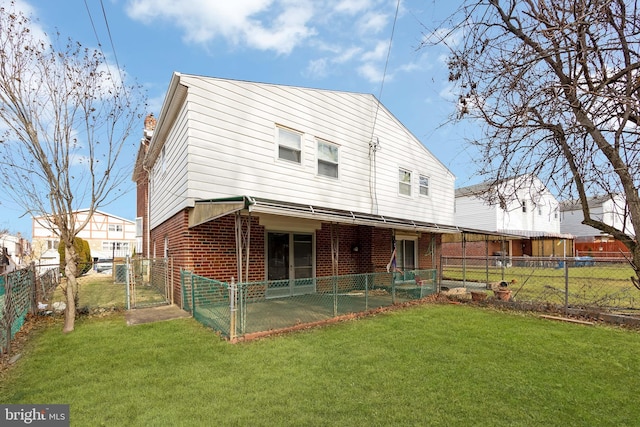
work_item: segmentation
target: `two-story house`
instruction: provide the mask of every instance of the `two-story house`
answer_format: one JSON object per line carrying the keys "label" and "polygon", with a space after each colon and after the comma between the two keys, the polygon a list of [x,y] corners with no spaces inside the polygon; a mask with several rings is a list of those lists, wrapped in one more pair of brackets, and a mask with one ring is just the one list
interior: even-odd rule
{"label": "two-story house", "polygon": [[[138,185],[138,215],[143,231],[142,247],[146,257],[171,257],[173,264],[171,278],[174,294],[179,299],[179,269],[188,269],[200,275],[226,281],[282,280],[384,271],[395,243],[399,269],[436,268],[442,234],[456,231],[453,212],[454,175],[372,95],[233,80],[175,73],[156,121],[148,117],[133,176]],[[296,280],[290,289],[272,291],[296,294]]]}
{"label": "two-story house", "polygon": [[[577,255],[604,257],[619,257],[623,254],[628,254],[629,250],[626,246],[615,238],[592,227],[582,224],[584,217],[580,201],[566,201],[561,204],[561,229],[563,233],[569,233],[575,236],[575,247]],[[603,196],[593,197],[588,200],[588,204],[592,217],[628,234],[635,235],[634,229],[629,217],[626,213],[626,200],[623,195],[616,194]]]}
{"label": "two-story house", "polygon": [[[101,259],[108,259],[121,258],[132,255],[135,247],[136,239],[136,223],[130,220],[99,211],[95,211],[85,228],[80,231],[77,236],[87,241],[94,261]],[[32,247],[34,258],[41,264],[58,264],[60,260],[58,250],[59,238],[55,231],[57,227],[48,221],[47,217],[33,217],[32,224]],[[76,224],[86,220],[90,212],[86,209],[74,212]]]}
{"label": "two-story house", "polygon": [[[505,254],[511,256],[572,256],[572,235],[561,233],[559,203],[538,178],[530,175],[522,175],[499,182],[487,182],[455,190],[455,224],[461,227],[485,230],[511,236],[507,238],[496,238],[481,242],[469,242],[466,246],[466,254],[479,256]],[[460,255],[461,247],[458,243],[446,243],[446,255]]]}

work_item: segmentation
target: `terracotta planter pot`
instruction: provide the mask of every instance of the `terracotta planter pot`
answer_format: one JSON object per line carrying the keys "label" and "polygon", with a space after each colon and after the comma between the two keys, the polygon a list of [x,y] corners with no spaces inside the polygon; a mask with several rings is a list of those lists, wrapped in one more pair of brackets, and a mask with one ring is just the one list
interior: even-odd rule
{"label": "terracotta planter pot", "polygon": [[494,290],[495,296],[496,296],[498,300],[505,301],[509,301],[511,298],[511,290],[509,289],[502,289],[498,290]]}
{"label": "terracotta planter pot", "polygon": [[472,301],[482,301],[486,299],[487,298],[487,294],[483,292],[472,291],[471,293]]}

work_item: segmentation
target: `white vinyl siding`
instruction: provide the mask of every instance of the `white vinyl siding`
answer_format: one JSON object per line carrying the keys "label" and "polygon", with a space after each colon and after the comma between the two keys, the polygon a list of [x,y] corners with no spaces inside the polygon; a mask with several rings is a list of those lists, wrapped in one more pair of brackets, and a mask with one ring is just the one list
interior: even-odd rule
{"label": "white vinyl siding", "polygon": [[[494,231],[511,230],[530,231],[556,233],[560,233],[560,221],[553,212],[557,212],[558,203],[554,196],[543,187],[539,179],[535,179],[530,186],[523,186],[512,199],[506,201],[502,209],[497,202],[491,205],[480,197],[471,195],[456,197],[455,221],[457,226]],[[531,189],[538,188],[537,192]]]}
{"label": "white vinyl siding", "polygon": [[[453,224],[454,176],[390,113],[371,95],[266,84],[184,75],[175,78],[188,89],[187,98],[173,120],[165,126],[167,173],[155,181],[150,196],[152,203],[150,225],[152,229],[199,199],[212,199],[244,195],[280,201],[445,224]],[[429,199],[398,195],[398,157],[400,152],[405,160],[402,166],[409,170],[429,169],[431,174]],[[327,183],[327,178],[319,170],[318,141],[338,141],[338,168],[340,191]],[[275,123],[300,133],[300,163],[280,160]],[[380,140],[380,150],[371,159],[369,145],[372,135]],[[159,117],[158,127],[162,125],[163,117]],[[377,113],[375,129],[371,129]],[[158,128],[153,137],[159,139]],[[153,139],[152,145],[160,141]]]}

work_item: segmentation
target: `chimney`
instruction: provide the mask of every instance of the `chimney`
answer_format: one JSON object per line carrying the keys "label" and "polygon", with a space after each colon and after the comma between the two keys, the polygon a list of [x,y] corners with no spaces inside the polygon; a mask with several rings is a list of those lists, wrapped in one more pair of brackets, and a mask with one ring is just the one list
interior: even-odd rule
{"label": "chimney", "polygon": [[153,132],[155,129],[157,121],[152,112],[145,118],[144,123],[144,135],[146,140],[150,140],[153,135]]}

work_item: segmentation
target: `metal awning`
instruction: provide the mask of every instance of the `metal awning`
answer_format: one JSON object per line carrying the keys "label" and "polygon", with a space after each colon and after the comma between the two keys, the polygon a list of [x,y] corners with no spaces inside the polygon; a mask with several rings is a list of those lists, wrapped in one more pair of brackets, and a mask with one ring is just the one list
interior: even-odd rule
{"label": "metal awning", "polygon": [[250,213],[260,213],[290,217],[309,219],[328,222],[389,228],[397,230],[442,233],[448,234],[459,233],[463,230],[455,226],[398,218],[330,208],[256,198],[245,196],[234,197],[234,198],[203,200],[196,201],[194,208],[189,214],[189,228],[246,208]]}
{"label": "metal awning", "polygon": [[211,200],[204,200],[196,201],[193,209],[189,211],[188,227],[191,228],[204,223],[227,215],[243,209],[245,208],[246,202],[244,197],[240,197],[238,198],[234,198]]}

